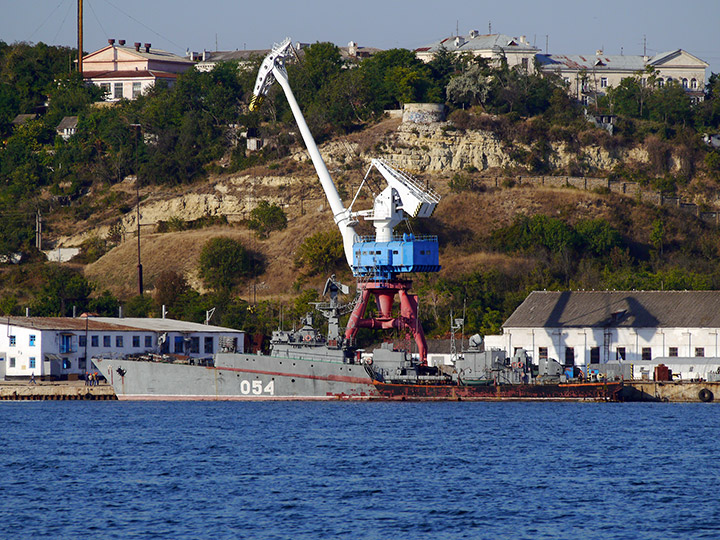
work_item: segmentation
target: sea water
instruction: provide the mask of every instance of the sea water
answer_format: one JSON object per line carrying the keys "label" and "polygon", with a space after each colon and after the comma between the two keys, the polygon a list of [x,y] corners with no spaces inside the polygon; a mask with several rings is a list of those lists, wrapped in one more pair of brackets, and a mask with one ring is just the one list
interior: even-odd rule
{"label": "sea water", "polygon": [[469,538],[627,539],[720,538],[720,405],[709,404],[468,403],[236,402],[1,402],[0,407],[0,538],[85,538],[440,539]]}

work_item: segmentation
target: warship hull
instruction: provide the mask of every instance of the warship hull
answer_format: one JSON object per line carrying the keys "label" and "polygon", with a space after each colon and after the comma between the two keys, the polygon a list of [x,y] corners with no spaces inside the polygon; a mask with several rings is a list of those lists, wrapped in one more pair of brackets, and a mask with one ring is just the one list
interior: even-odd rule
{"label": "warship hull", "polygon": [[165,362],[124,359],[92,359],[97,368],[113,387],[119,400],[312,400],[367,399],[380,397],[363,365],[345,363],[328,359],[282,358],[250,354],[218,354],[213,365],[193,365]]}

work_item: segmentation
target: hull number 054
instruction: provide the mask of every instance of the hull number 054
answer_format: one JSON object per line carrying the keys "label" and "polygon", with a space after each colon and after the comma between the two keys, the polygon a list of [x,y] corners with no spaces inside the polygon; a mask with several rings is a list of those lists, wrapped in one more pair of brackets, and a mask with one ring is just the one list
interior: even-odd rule
{"label": "hull number 054", "polygon": [[262,381],[258,380],[248,381],[250,380],[242,380],[240,383],[240,392],[244,395],[274,395],[274,380],[270,380],[264,387]]}

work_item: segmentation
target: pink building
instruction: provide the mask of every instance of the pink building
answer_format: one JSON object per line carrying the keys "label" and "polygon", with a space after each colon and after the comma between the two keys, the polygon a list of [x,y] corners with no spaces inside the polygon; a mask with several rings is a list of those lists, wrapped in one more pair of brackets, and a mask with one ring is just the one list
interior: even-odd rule
{"label": "pink building", "polygon": [[121,99],[134,99],[158,81],[163,80],[172,85],[179,74],[185,72],[194,65],[191,60],[159,49],[152,49],[150,43],[141,44],[137,42],[132,46],[125,46],[125,40],[119,40],[117,46],[114,39],[109,39],[106,47],[89,54],[83,58],[83,75],[86,80],[105,89],[105,101],[117,101]]}

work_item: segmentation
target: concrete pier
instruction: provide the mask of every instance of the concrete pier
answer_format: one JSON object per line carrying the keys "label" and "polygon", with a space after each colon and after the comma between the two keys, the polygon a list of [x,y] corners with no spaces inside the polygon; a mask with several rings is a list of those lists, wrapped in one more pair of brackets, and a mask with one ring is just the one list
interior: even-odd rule
{"label": "concrete pier", "polygon": [[38,381],[35,385],[26,381],[16,382],[0,381],[0,400],[19,400],[23,401],[36,400],[116,400],[117,398],[111,384],[100,384],[96,386],[85,386],[84,381],[68,381],[56,382]]}

